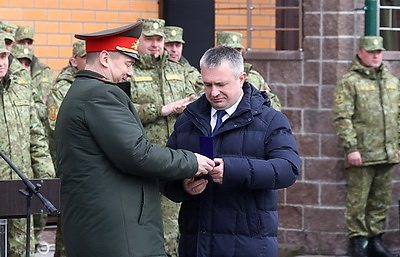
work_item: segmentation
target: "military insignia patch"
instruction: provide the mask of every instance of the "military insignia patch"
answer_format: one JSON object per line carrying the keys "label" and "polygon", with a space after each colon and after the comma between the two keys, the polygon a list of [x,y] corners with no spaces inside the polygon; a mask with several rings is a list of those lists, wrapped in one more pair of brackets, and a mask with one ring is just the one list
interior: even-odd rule
{"label": "military insignia patch", "polygon": [[49,119],[54,121],[55,120],[56,120],[58,113],[58,106],[53,106],[49,107]]}
{"label": "military insignia patch", "polygon": [[338,94],[336,97],[336,101],[335,99],[336,103],[338,103],[339,104],[343,102],[344,101],[344,97],[343,94]]}

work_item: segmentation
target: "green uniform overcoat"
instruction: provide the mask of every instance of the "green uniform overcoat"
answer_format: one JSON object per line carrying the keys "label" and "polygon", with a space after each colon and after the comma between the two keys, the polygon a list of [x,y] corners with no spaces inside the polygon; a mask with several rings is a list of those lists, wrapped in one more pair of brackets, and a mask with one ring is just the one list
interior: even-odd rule
{"label": "green uniform overcoat", "polygon": [[197,163],[195,155],[188,151],[180,150],[176,151],[151,144],[148,140],[138,115],[129,97],[115,84],[107,81],[97,73],[85,70],[77,73],[76,78],[61,105],[57,120],[55,135],[57,150],[57,165],[61,181],[61,205],[64,240],[67,256],[74,257],[99,257],[165,256],[158,184],[158,179],[174,179],[186,177],[193,177],[197,170]]}

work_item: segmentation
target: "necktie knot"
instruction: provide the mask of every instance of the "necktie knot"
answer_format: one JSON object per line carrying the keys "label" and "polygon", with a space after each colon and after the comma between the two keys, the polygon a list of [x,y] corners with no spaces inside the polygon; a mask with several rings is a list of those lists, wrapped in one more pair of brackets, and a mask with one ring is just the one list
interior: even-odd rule
{"label": "necktie knot", "polygon": [[213,136],[215,133],[219,128],[222,124],[223,123],[222,118],[226,113],[226,111],[224,110],[219,110],[215,113],[217,114],[217,119],[216,124],[212,133]]}

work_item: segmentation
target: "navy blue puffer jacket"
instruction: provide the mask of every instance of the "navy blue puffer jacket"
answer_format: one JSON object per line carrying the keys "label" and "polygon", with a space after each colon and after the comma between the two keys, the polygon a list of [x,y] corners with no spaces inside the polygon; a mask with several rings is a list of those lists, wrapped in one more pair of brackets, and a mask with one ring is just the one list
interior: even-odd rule
{"label": "navy blue puffer jacket", "polygon": [[[278,257],[277,234],[278,223],[277,206],[277,189],[291,186],[295,181],[299,173],[300,163],[297,146],[288,121],[285,115],[269,107],[269,100],[267,94],[256,89],[250,83],[245,83],[243,87],[244,95],[236,110],[221,126],[213,139],[214,149],[214,157],[224,159],[224,171],[223,184],[213,183],[210,178],[206,189],[201,195],[191,196],[183,191],[182,181],[161,182],[160,191],[173,201],[182,202],[181,209],[179,215],[180,237],[179,253],[181,257],[228,257],[237,256],[250,257],[254,256],[273,257]],[[204,95],[188,106],[185,111],[178,119],[175,125],[175,129],[168,142],[169,147],[186,149],[199,153],[199,136],[206,135],[211,135],[210,118],[211,107]]]}

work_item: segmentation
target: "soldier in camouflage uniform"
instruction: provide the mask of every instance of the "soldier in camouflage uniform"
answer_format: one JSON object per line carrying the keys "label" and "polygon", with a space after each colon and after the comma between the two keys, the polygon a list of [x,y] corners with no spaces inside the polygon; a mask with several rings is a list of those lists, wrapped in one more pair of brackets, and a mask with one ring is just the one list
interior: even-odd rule
{"label": "soldier in camouflage uniform", "polygon": [[[5,48],[4,37],[0,37],[0,110],[0,131],[0,148],[21,171],[28,178],[49,178],[54,177],[54,171],[43,126],[39,120],[37,112],[34,105],[30,76],[23,68],[18,61],[9,56],[10,52]],[[8,239],[8,257],[19,257],[25,255],[26,247],[26,219],[12,219],[8,221],[7,231]],[[20,179],[16,173],[10,168],[6,162],[0,162],[0,179]],[[31,250],[33,254],[34,249],[33,244],[31,244]],[[33,238],[30,242],[34,242]]]}
{"label": "soldier in camouflage uniform", "polygon": [[[47,107],[46,107],[48,95],[51,87],[54,83],[55,77],[52,70],[48,66],[44,64],[34,55],[32,59],[30,75],[31,73],[32,84],[36,89],[40,96],[43,103],[43,105],[38,108],[40,118],[47,130]],[[19,26],[16,32],[15,36],[15,40],[17,44],[25,45],[26,47],[33,48],[33,44],[34,40],[33,38],[34,32],[33,28],[28,26]]]}
{"label": "soldier in camouflage uniform", "polygon": [[[30,74],[32,61],[34,56],[33,49],[28,47],[24,45],[17,44],[13,44],[11,53],[14,59],[19,61],[24,69]],[[37,249],[39,247],[41,235],[44,228],[47,222],[47,214],[33,214],[34,220],[35,239],[37,244],[36,247]],[[44,110],[45,106],[41,99],[42,99],[37,87],[32,84],[33,98],[35,102],[35,107],[39,114],[39,118],[41,116],[40,114]],[[43,119],[40,119],[45,129],[45,133],[47,137],[48,132],[46,128],[47,128],[47,123],[43,122]]]}
{"label": "soldier in camouflage uniform", "polygon": [[[271,107],[279,111],[281,110],[281,104],[278,96],[273,93],[264,79],[257,71],[253,70],[252,65],[248,63],[244,64],[245,71],[247,75],[246,82],[248,82],[255,86],[257,89],[262,90],[267,92],[269,97],[271,101]],[[242,34],[237,32],[223,31],[217,31],[217,45],[220,45],[233,48],[241,52],[245,49],[242,43]]]}
{"label": "soldier in camouflage uniform", "polygon": [[[57,78],[55,83],[52,87],[49,95],[47,104],[48,110],[49,136],[49,142],[51,155],[53,159],[54,165],[56,159],[54,139],[55,126],[59,108],[72,83],[75,79],[75,75],[78,70],[84,70],[86,62],[86,57],[85,40],[77,40],[73,45],[72,56],[69,60],[69,65],[63,68]],[[56,236],[55,245],[56,243],[54,257],[65,257],[66,255],[63,240],[61,224],[61,212],[58,217]]]}
{"label": "soldier in camouflage uniform", "polygon": [[345,167],[348,174],[348,186],[346,212],[345,217],[350,243],[351,256],[393,256],[381,243],[380,238],[384,231],[385,221],[391,201],[391,183],[393,166],[399,162],[399,100],[400,81],[391,74],[382,62],[383,41],[382,37],[366,36],[359,39],[359,49],[347,73],[337,81],[334,93],[333,112],[333,123],[345,152]]}
{"label": "soldier in camouflage uniform", "polygon": [[[173,127],[177,117],[193,99],[196,93],[194,86],[187,79],[187,73],[182,64],[168,59],[168,52],[164,50],[164,27],[165,21],[161,19],[143,19],[143,23],[142,34],[139,39],[139,43],[138,48],[141,61],[134,64],[133,69],[134,76],[131,79],[131,98],[138,112],[149,140],[153,143],[165,146],[168,139],[173,130]],[[166,251],[168,256],[177,256],[178,250],[179,230],[177,221],[179,208],[179,204],[173,202],[161,195],[161,207],[163,212],[164,232]]]}
{"label": "soldier in camouflage uniform", "polygon": [[183,39],[183,28],[175,26],[165,26],[164,30],[165,34],[165,48],[169,54],[169,59],[175,61],[182,63],[187,71],[188,76],[187,80],[191,81],[195,86],[197,93],[200,93],[204,91],[204,84],[200,73],[196,67],[192,66],[186,58],[182,55],[185,42]]}

